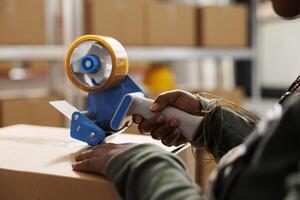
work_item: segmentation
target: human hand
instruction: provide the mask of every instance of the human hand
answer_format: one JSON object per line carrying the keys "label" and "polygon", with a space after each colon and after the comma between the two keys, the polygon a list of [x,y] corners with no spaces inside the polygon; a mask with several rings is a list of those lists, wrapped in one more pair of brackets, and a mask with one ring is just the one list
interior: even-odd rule
{"label": "human hand", "polygon": [[97,174],[106,175],[106,171],[107,167],[112,160],[113,158],[135,146],[137,144],[130,143],[122,144],[102,143],[102,144],[92,147],[86,150],[79,154],[75,157],[75,163],[72,164],[72,168],[77,171],[81,171],[93,173]]}
{"label": "human hand", "polygon": [[133,122],[137,124],[141,133],[150,132],[153,139],[161,140],[164,145],[169,146],[178,146],[187,142],[186,138],[182,135],[180,129],[178,128],[180,123],[175,117],[170,119],[166,119],[166,118],[163,114],[159,114],[162,110],[169,106],[171,106],[191,114],[195,115],[201,113],[201,108],[196,96],[192,94],[185,91],[179,90],[175,90],[163,93],[157,98],[149,109],[153,112],[157,112],[157,115],[150,119],[145,119],[140,115],[133,115]]}

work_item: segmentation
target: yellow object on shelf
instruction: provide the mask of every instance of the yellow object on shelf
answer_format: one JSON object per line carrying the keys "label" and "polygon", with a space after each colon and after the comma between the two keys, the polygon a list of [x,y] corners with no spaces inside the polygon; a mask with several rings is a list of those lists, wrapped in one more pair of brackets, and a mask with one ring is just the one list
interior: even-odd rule
{"label": "yellow object on shelf", "polygon": [[175,78],[171,69],[170,68],[170,67],[163,65],[157,64],[151,67],[147,71],[145,75],[144,83],[145,85],[150,91],[155,92],[162,92],[175,89],[176,85],[175,80]]}

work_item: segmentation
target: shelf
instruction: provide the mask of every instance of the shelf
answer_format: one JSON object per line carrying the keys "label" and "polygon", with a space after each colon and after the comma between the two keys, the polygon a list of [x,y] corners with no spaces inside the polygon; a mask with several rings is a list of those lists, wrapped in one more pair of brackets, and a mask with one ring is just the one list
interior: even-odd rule
{"label": "shelf", "polygon": [[251,49],[245,48],[226,48],[222,49],[216,48],[205,48],[183,47],[129,47],[125,49],[127,49],[129,60],[144,61],[177,61],[192,60],[196,60],[210,57],[217,58],[230,57],[234,59],[251,59],[254,57],[254,53]]}
{"label": "shelf", "polygon": [[[251,59],[254,57],[254,53],[251,49],[245,48],[226,48],[222,49],[216,48],[206,48],[184,47],[169,47],[126,47],[127,52],[130,60],[135,61],[174,61],[195,60],[204,58],[209,57],[218,58],[227,57],[231,57],[234,59]],[[22,61],[31,60],[54,61],[62,61],[66,58],[64,57],[68,49],[61,45],[11,45],[3,46],[3,44],[0,48],[0,60],[7,60]]]}
{"label": "shelf", "polygon": [[50,61],[62,61],[65,59],[65,55],[67,50],[66,48],[60,45],[1,45],[0,48],[0,60],[4,60],[23,61],[31,60]]}

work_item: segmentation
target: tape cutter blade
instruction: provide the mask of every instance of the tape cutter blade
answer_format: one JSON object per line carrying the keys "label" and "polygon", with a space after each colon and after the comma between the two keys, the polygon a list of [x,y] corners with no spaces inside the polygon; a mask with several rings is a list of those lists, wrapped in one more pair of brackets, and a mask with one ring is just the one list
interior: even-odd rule
{"label": "tape cutter blade", "polygon": [[72,114],[75,112],[79,112],[79,110],[69,103],[67,101],[63,100],[59,100],[55,101],[50,101],[49,104],[51,105],[66,117],[71,120],[72,118]]}

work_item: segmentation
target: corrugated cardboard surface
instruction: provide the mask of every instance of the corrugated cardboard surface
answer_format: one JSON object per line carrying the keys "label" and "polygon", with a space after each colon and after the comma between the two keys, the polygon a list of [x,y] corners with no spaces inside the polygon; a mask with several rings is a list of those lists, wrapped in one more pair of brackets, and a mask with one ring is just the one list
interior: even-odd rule
{"label": "corrugated cardboard surface", "polygon": [[59,113],[51,106],[49,105],[49,101],[54,100],[63,99],[58,96],[48,96],[50,97],[30,98],[20,98],[12,99],[14,98],[4,99],[0,100],[0,126],[4,127],[5,126],[22,123],[38,125],[57,126],[61,127],[64,126],[64,117]]}
{"label": "corrugated cardboard surface", "polygon": [[44,0],[0,0],[0,44],[38,44],[45,43],[45,27],[44,23],[45,19],[44,14]]}
{"label": "corrugated cardboard surface", "polygon": [[89,33],[113,37],[117,39],[126,45],[144,45],[144,23],[143,2],[136,0],[86,0],[86,33]]}
{"label": "corrugated cardboard surface", "polygon": [[146,8],[146,18],[145,22],[146,26],[145,32],[146,36],[146,44],[151,45],[182,45],[187,46],[192,45],[196,45],[197,40],[196,37],[196,7],[189,6],[168,2],[148,1]]}
{"label": "corrugated cardboard surface", "polygon": [[37,127],[33,126],[20,126],[22,125],[0,129],[0,146],[1,150],[0,159],[0,185],[1,189],[0,196],[0,200],[34,200],[38,199],[49,200],[59,200],[68,199],[79,200],[100,197],[104,199],[119,199],[112,185],[103,178],[83,173],[74,172],[71,168],[71,164],[73,160],[74,154],[78,153],[85,145],[69,138],[69,131],[66,129]]}
{"label": "corrugated cardboard surface", "polygon": [[198,31],[199,45],[206,47],[243,47],[247,46],[248,42],[248,14],[247,7],[241,3],[237,5],[225,6],[210,6],[199,8],[198,13]]}
{"label": "corrugated cardboard surface", "polygon": [[[61,200],[70,199],[74,200],[93,199],[111,199],[109,200],[120,199],[113,185],[103,177],[86,173],[72,171],[71,164],[74,160],[74,156],[83,149],[87,147],[84,143],[79,142],[70,138],[68,129],[23,125],[18,125],[0,129],[0,189],[0,200]],[[135,135],[121,134],[110,140],[115,143],[128,142],[144,143],[147,142],[153,143],[153,141],[150,137]],[[174,150],[174,148],[165,148],[169,151]],[[163,147],[159,142],[155,141],[154,143],[159,145]],[[179,153],[184,153],[185,149]]]}

